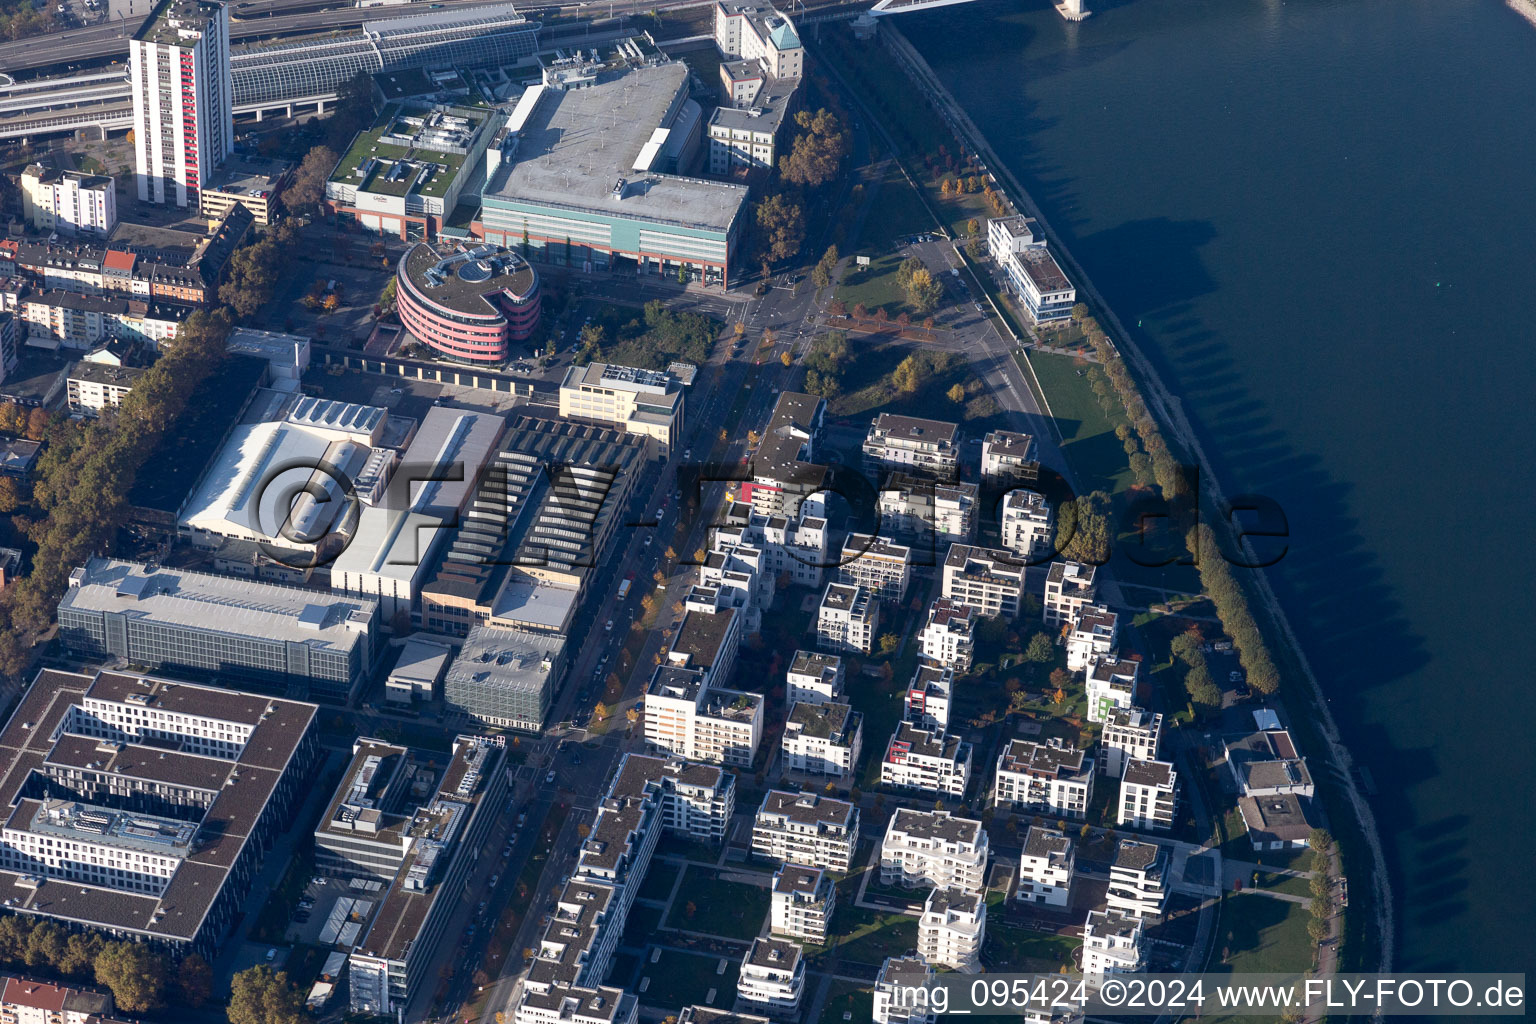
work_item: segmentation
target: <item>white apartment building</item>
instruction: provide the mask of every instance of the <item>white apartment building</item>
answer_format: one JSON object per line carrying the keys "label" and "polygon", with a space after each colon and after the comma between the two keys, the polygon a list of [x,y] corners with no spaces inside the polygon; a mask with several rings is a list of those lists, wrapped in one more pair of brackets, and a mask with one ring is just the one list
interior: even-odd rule
{"label": "white apartment building", "polygon": [[935,1016],[928,1002],[927,993],[934,976],[933,968],[919,957],[910,955],[898,958],[889,957],[884,960],[874,989],[873,1012],[873,1024],[933,1024]]}
{"label": "white apartment building", "polygon": [[992,430],[984,437],[981,448],[981,472],[983,479],[1001,486],[1017,483],[1029,483],[1037,480],[1039,467],[1036,440],[1028,434],[1004,430]]}
{"label": "white apartment building", "polygon": [[1074,672],[1086,670],[1093,660],[1111,655],[1115,648],[1118,637],[1118,616],[1103,605],[1089,605],[1081,609],[1066,637],[1066,662],[1068,670]]}
{"label": "white apartment building", "polygon": [[971,892],[982,892],[989,851],[988,834],[980,821],[954,816],[945,811],[924,811],[903,807],[898,809],[891,819],[880,849],[881,883],[909,888],[926,887],[954,888]]}
{"label": "white apartment building", "polygon": [[1162,715],[1135,706],[1127,708],[1116,708],[1106,717],[1100,737],[1100,754],[1097,760],[1101,771],[1116,778],[1121,777],[1129,760],[1158,760],[1162,730]]}
{"label": "white apartment building", "polygon": [[817,624],[818,647],[824,651],[869,653],[872,649],[879,624],[879,607],[864,587],[835,583],[828,583],[819,606]]}
{"label": "white apartment building", "polygon": [[1177,773],[1171,762],[1132,759],[1127,762],[1121,780],[1116,823],[1133,828],[1151,830],[1169,830],[1173,827],[1177,804]]}
{"label": "white apartment building", "polygon": [[1011,287],[1023,302],[1037,323],[1068,319],[1076,300],[1075,289],[1047,249],[1047,241],[1034,220],[1020,215],[990,219],[988,223],[989,256],[1003,269]]}
{"label": "white apartment building", "polygon": [[998,807],[1045,812],[1061,817],[1084,820],[1093,787],[1093,761],[1080,750],[1053,738],[1045,743],[1015,739],[1010,741],[999,756],[993,792],[994,804]]}
{"label": "white apartment building", "polygon": [[963,673],[971,669],[974,657],[974,629],[977,616],[974,607],[940,597],[930,606],[927,621],[920,636],[922,657],[938,665]]}
{"label": "white apartment building", "polygon": [[1022,560],[1027,561],[1052,549],[1054,522],[1053,510],[1042,495],[1037,492],[1021,488],[1012,490],[1005,495],[1000,516],[1000,544]]}
{"label": "white apartment building", "polygon": [[697,670],[664,664],[656,668],[646,692],[644,712],[644,731],[649,750],[694,761],[749,767],[754,759],[763,730],[763,701],[761,695],[707,686]]}
{"label": "white apartment building", "polygon": [[796,943],[780,939],[759,937],[754,941],[743,959],[737,984],[738,999],[772,1016],[791,1017],[797,1015],[804,990],[805,968],[800,946]]}
{"label": "white apartment building", "polygon": [[113,365],[96,362],[86,358],[71,365],[67,378],[67,400],[70,411],[88,416],[98,416],[105,410],[119,408],[137,381],[147,370],[143,368]]}
{"label": "white apartment building", "polygon": [[903,473],[891,473],[880,490],[877,505],[883,534],[909,540],[921,550],[932,550],[957,542],[970,542],[975,532],[979,490],[975,483],[962,482],[946,483]]}
{"label": "white apartment building", "polygon": [[881,766],[880,775],[881,784],[901,789],[932,793],[959,799],[963,797],[971,772],[972,749],[970,744],[947,732],[923,729],[905,721],[900,723],[888,744]]}
{"label": "white apartment building", "polygon": [[60,171],[35,164],[27,167],[19,177],[25,220],[37,230],[73,237],[107,238],[117,226],[115,181],[111,176],[86,174],[75,171]]}
{"label": "white apartment building", "polygon": [[875,601],[900,602],[903,598],[911,579],[912,565],[912,549],[908,546],[890,542],[869,534],[851,533],[846,536],[839,561],[838,581],[844,584],[863,587]]}
{"label": "white apartment building", "polygon": [[1059,627],[1076,619],[1081,608],[1093,602],[1096,592],[1094,580],[1097,567],[1067,560],[1052,561],[1048,570],[1043,599],[1043,620],[1047,627]]}
{"label": "white apartment building", "polygon": [[862,748],[862,715],[844,703],[807,703],[793,704],[786,720],[781,743],[784,770],[841,778],[851,774],[859,760]]}
{"label": "white apartment building", "polygon": [[233,91],[230,60],[229,5],[208,0],[162,0],[130,43],[129,65],[132,94],[137,194],[140,201],[199,207],[201,189],[233,150]]}
{"label": "white apartment building", "polygon": [[749,511],[749,506],[736,503],[727,514],[727,525],[712,531],[710,551],[700,569],[700,582],[715,582],[721,572],[750,570],[753,575],[753,605],[763,608],[770,607],[781,577],[789,584],[816,588],[821,586],[828,561],[826,519],[812,513],[814,503],[805,502],[795,517],[780,514],[766,515]]}
{"label": "white apartment building", "polygon": [[813,793],[796,793],[780,790],[771,790],[766,793],[754,820],[752,847],[754,854],[779,862],[817,865],[836,872],[848,872],[857,847],[859,828],[859,809],[849,802],[823,797]]}
{"label": "white apartment building", "polygon": [[823,868],[794,864],[785,864],[775,873],[771,893],[771,933],[805,940],[819,945],[826,941],[827,929],[835,904],[835,886],[830,875]]}
{"label": "white apartment building", "polygon": [[984,617],[1001,616],[1009,620],[1017,617],[1025,585],[1025,568],[1011,553],[998,549],[958,544],[949,547],[943,567],[941,595],[945,598],[974,607]]}
{"label": "white apartment building", "polygon": [[685,427],[683,388],[669,372],[602,363],[591,363],[585,366],[573,366],[567,372],[559,389],[559,415],[563,418],[596,422],[628,433],[652,438],[655,453],[664,458],[670,455]]}
{"label": "white apartment building", "polygon": [[950,706],[953,688],[953,671],[947,667],[931,665],[919,665],[905,695],[904,720],[920,728],[939,731],[947,730],[950,717]]}
{"label": "white apartment building", "polygon": [[113,999],[106,993],[79,989],[30,978],[8,976],[0,980],[0,1019],[9,1024],[108,1024],[115,1020]]}
{"label": "white apartment building", "polygon": [[840,656],[804,650],[796,650],[786,674],[786,702],[792,705],[796,703],[824,703],[836,701],[842,696],[843,689],[844,667]]}
{"label": "white apartment building", "polygon": [[883,413],[873,420],[862,448],[866,469],[923,474],[936,479],[951,481],[958,479],[959,441],[959,427],[956,423]]}
{"label": "white apartment building", "polygon": [[781,392],[778,397],[772,414],[749,466],[752,479],[741,484],[740,501],[749,504],[756,513],[797,515],[802,502],[821,491],[826,481],[827,467],[816,461],[824,430],[826,403],[819,397],[797,392]]}
{"label": "white apartment building", "polygon": [[1128,839],[1120,839],[1110,871],[1110,879],[1106,895],[1107,908],[1131,917],[1146,918],[1161,915],[1169,897],[1168,875],[1169,859],[1168,849],[1162,845]]}
{"label": "white apartment building", "polygon": [[974,974],[982,970],[979,955],[985,937],[986,917],[986,903],[980,893],[949,888],[936,888],[929,894],[919,921],[917,947],[919,955],[930,965],[947,967],[961,973]]}
{"label": "white apartment building", "polygon": [[1088,704],[1087,714],[1090,721],[1105,722],[1114,710],[1128,708],[1134,705],[1140,666],[1140,660],[1119,657],[1115,652],[1092,659],[1086,670],[1086,692]]}
{"label": "white apartment building", "polygon": [[1059,907],[1068,906],[1076,853],[1072,839],[1060,830],[1032,825],[1027,832],[1021,853],[1015,898],[1021,901]]}
{"label": "white apartment building", "polygon": [[685,596],[683,617],[666,650],[666,664],[697,670],[706,685],[718,685],[729,679],[740,644],[743,616],[740,609],[732,606],[730,590],[697,585]]}
{"label": "white apartment building", "polygon": [[1144,969],[1143,924],[1139,918],[1111,910],[1101,911],[1089,911],[1083,930],[1082,973],[1091,980],[1105,975],[1138,972]]}

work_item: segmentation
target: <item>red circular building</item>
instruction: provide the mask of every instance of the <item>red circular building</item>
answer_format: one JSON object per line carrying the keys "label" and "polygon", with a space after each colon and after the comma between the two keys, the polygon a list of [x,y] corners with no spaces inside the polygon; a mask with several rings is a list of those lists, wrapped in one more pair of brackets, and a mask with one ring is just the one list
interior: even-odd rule
{"label": "red circular building", "polygon": [[539,274],[527,260],[508,249],[488,244],[446,255],[421,242],[402,256],[397,269],[397,307],[402,324],[421,342],[450,357],[478,363],[500,363],[511,357],[511,343],[528,341],[537,326],[540,314]]}

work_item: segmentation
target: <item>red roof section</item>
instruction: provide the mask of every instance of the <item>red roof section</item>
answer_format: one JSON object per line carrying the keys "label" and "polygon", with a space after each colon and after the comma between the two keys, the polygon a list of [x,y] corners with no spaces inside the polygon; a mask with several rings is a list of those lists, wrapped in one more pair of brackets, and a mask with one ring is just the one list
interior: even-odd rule
{"label": "red roof section", "polygon": [[55,1012],[62,1012],[68,989],[44,982],[25,980],[12,977],[6,979],[3,997],[0,998],[6,1004],[30,1007]]}
{"label": "red roof section", "polygon": [[119,250],[108,250],[105,254],[103,261],[103,268],[122,271],[132,271],[136,257],[133,253]]}

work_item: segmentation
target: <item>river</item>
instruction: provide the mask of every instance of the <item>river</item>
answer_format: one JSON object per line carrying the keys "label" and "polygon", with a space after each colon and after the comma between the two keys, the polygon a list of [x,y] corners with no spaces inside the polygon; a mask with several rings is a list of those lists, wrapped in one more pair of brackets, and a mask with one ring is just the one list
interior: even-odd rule
{"label": "river", "polygon": [[1528,663],[1536,560],[1527,545],[1536,481],[1530,390],[1536,379],[1536,28],[1497,0],[1087,0],[1094,17],[1069,25],[1041,0],[986,0],[902,18],[899,23],[978,124],[1185,405],[1229,493],[1255,490],[1279,500],[1289,519],[1293,546],[1271,576],[1352,748],[1380,788],[1373,802],[1393,873],[1401,969],[1525,970],[1536,903],[1534,672]]}

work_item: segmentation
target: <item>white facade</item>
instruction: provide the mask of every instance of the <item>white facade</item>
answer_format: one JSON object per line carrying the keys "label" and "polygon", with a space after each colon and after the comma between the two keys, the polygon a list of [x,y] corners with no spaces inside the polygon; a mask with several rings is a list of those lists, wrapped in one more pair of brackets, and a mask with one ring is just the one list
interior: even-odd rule
{"label": "white facade", "polygon": [[1047,627],[1059,627],[1076,619],[1080,609],[1093,602],[1096,591],[1094,580],[1097,567],[1067,560],[1059,560],[1051,563],[1047,574],[1043,602],[1043,621]]}
{"label": "white facade", "polygon": [[798,1012],[804,990],[805,972],[800,945],[784,940],[758,937],[753,943],[743,960],[737,985],[737,994],[739,999],[771,1015],[789,1016]]}
{"label": "white facade", "polygon": [[982,892],[990,844],[987,833],[979,820],[956,817],[945,811],[923,811],[902,807],[892,817],[880,848],[881,883],[912,888],[925,886],[953,888],[969,892]]}
{"label": "white facade", "polygon": [[233,150],[233,91],[231,73],[228,5],[201,0],[170,0],[157,9],[131,42],[129,51],[137,191],[139,201],[198,207],[201,188]]}
{"label": "white facade", "polygon": [[1054,522],[1053,511],[1042,495],[1037,492],[1023,489],[1016,489],[1007,493],[1004,499],[1000,520],[1000,542],[1003,547],[1023,559],[1027,560],[1052,548]]}
{"label": "white facade", "polygon": [[936,1017],[928,1003],[928,988],[934,977],[934,969],[919,957],[909,955],[899,958],[888,958],[883,962],[873,993],[873,1024],[932,1024]]}
{"label": "white facade", "polygon": [[667,457],[684,430],[684,395],[680,383],[667,372],[601,363],[569,368],[559,390],[560,417],[599,422],[625,432],[653,438],[658,455]]}
{"label": "white facade", "polygon": [[796,650],[786,675],[786,703],[790,705],[797,703],[826,703],[838,700],[842,694],[844,668],[840,656],[802,650]]}
{"label": "white facade", "polygon": [[1025,584],[1025,567],[1009,552],[997,549],[958,544],[953,544],[948,550],[942,572],[942,596],[953,601],[970,605],[985,617],[1001,616],[1008,619],[1017,618]]}
{"label": "white facade", "polygon": [[976,617],[975,609],[940,597],[930,606],[927,622],[921,634],[921,654],[929,661],[961,673],[968,672],[973,665],[974,651],[973,635]]}
{"label": "white facade", "polygon": [[1115,649],[1118,636],[1118,615],[1102,605],[1090,605],[1081,609],[1066,638],[1066,662],[1068,670],[1074,672],[1086,670],[1093,660],[1110,656]]}
{"label": "white facade", "polygon": [[946,667],[930,665],[919,665],[906,691],[903,719],[920,728],[941,731],[947,730],[950,717],[950,707],[953,688],[953,671]]}
{"label": "white facade", "polygon": [[1128,762],[1133,759],[1158,760],[1162,730],[1162,716],[1137,707],[1115,709],[1106,717],[1100,738],[1099,767],[1101,771],[1117,778],[1122,775]]}
{"label": "white facade", "polygon": [[1167,848],[1157,844],[1124,839],[1118,842],[1115,858],[1111,865],[1109,885],[1106,894],[1107,909],[1137,918],[1156,917],[1162,913],[1169,897],[1168,878],[1169,856]]}
{"label": "white facade", "polygon": [[1015,739],[1010,741],[999,756],[993,790],[993,800],[997,807],[1009,806],[1014,809],[1046,812],[1057,816],[1079,820],[1085,819],[1093,785],[1093,760],[1077,749],[1053,738],[1045,744]]}
{"label": "white facade", "polygon": [[1172,763],[1163,761],[1130,760],[1125,767],[1121,781],[1116,823],[1138,829],[1157,830],[1170,830],[1174,824],[1177,802],[1177,773]]}
{"label": "white facade", "polygon": [[881,468],[897,472],[916,472],[941,480],[955,480],[958,474],[959,447],[959,427],[956,423],[883,413],[873,420],[862,447],[865,464],[870,468]]}
{"label": "white facade", "polygon": [[981,969],[979,955],[985,937],[986,903],[980,894],[946,888],[935,888],[928,897],[919,921],[917,947],[919,955],[930,965],[947,967],[962,973],[978,973]]}
{"label": "white facade", "polygon": [[1088,717],[1090,721],[1105,722],[1114,710],[1132,707],[1135,701],[1135,693],[1139,675],[1140,661],[1122,658],[1113,653],[1094,658],[1086,669],[1086,692],[1088,704]]}
{"label": "white facade", "polygon": [[984,479],[999,484],[1007,484],[1017,482],[1032,482],[1038,478],[1038,459],[1036,442],[1031,435],[1003,430],[993,430],[985,436],[982,443],[981,472]]}
{"label": "white facade", "polygon": [[716,47],[726,56],[747,60],[761,60],[768,74],[776,78],[800,78],[804,69],[804,48],[790,19],[770,6],[750,4],[720,2],[715,7],[714,27]]}
{"label": "white facade", "polygon": [[908,722],[901,722],[892,736],[881,764],[880,784],[901,789],[923,791],[957,799],[962,798],[970,778],[972,754],[971,744],[943,731],[921,729]]}
{"label": "white facade", "polygon": [[1111,974],[1140,972],[1144,968],[1143,927],[1140,919],[1113,911],[1095,911],[1088,913],[1083,932],[1082,972],[1091,979]]}
{"label": "white facade", "polygon": [[879,607],[864,588],[837,583],[828,583],[818,610],[817,628],[818,647],[825,651],[869,653],[873,647],[879,623]]}
{"label": "white facade", "polygon": [[786,935],[820,945],[826,941],[828,924],[835,904],[835,887],[830,876],[821,868],[795,864],[785,864],[775,873],[771,893],[771,932],[775,935]]}
{"label": "white facade", "polygon": [[851,774],[858,762],[862,748],[862,715],[845,703],[798,703],[793,705],[786,720],[781,743],[784,770],[841,778]]}
{"label": "white facade", "polygon": [[25,168],[19,179],[27,223],[39,230],[68,236],[106,238],[117,226],[115,179],[104,175],[89,175],[74,171],[52,171],[37,164]]}
{"label": "white facade", "polygon": [[912,549],[904,545],[892,543],[868,534],[850,533],[845,540],[839,562],[838,581],[846,585],[863,587],[874,600],[898,602],[903,598],[911,579],[912,567]]}
{"label": "white facade", "polygon": [[857,846],[859,831],[859,815],[857,807],[848,802],[819,796],[813,793],[797,793],[771,789],[765,796],[754,820],[752,846],[754,854],[779,862],[816,865],[836,872],[848,872]]}
{"label": "white facade", "polygon": [[910,539],[921,549],[930,544],[940,547],[957,542],[969,542],[974,535],[979,494],[977,484],[967,482],[943,483],[902,473],[893,473],[879,492],[878,505],[882,534]]}
{"label": "white facade", "polygon": [[1030,826],[1021,853],[1015,898],[1021,901],[1059,907],[1068,906],[1075,861],[1074,841],[1063,832],[1053,828]]}
{"label": "white facade", "polygon": [[658,666],[646,691],[644,713],[644,735],[651,750],[701,762],[727,764],[739,767],[751,766],[763,732],[763,703],[760,695],[709,686],[697,670],[673,665]]}
{"label": "white facade", "polygon": [[1068,319],[1076,299],[1074,288],[1048,250],[1046,240],[1032,219],[1017,215],[1009,217],[990,219],[988,223],[989,254],[1004,272],[1010,284],[1037,323]]}

